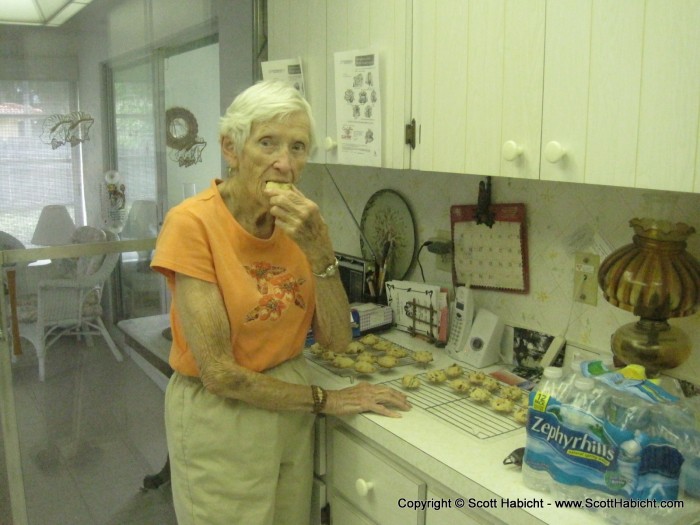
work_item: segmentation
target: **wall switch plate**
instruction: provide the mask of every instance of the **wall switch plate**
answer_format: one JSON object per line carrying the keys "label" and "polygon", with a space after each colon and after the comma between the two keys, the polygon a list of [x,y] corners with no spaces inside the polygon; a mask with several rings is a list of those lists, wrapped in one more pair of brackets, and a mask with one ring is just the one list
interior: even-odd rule
{"label": "wall switch plate", "polygon": [[597,276],[600,264],[600,258],[597,254],[585,252],[577,252],[575,255],[574,278],[574,301],[596,306],[597,304],[598,289]]}
{"label": "wall switch plate", "polygon": [[[436,254],[436,261],[435,265],[436,269],[442,271],[450,273],[452,272],[452,254],[450,250],[450,253],[442,254]],[[437,233],[437,239],[444,242],[451,243],[452,242],[451,235],[450,231],[439,230]]]}

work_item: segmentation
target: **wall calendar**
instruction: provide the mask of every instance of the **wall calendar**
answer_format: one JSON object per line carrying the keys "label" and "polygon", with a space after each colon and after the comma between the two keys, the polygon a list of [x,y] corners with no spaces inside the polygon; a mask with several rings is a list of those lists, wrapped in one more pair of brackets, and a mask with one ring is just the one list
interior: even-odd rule
{"label": "wall calendar", "polygon": [[454,205],[450,210],[453,251],[453,282],[455,286],[469,285],[473,288],[483,288],[518,293],[527,293],[529,289],[528,255],[524,203],[515,204],[496,204],[490,206],[490,210],[495,216],[495,221],[491,227],[476,222],[477,205]]}

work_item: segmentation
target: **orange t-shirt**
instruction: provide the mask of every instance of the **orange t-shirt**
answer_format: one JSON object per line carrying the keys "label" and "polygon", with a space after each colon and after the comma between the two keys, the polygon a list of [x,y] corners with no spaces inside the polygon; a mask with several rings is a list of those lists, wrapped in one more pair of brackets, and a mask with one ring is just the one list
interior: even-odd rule
{"label": "orange t-shirt", "polygon": [[153,269],[165,275],[173,297],[170,315],[173,338],[169,360],[170,366],[184,375],[199,376],[198,366],[186,343],[175,300],[175,272],[217,284],[222,294],[231,329],[231,345],[233,356],[238,364],[254,371],[263,371],[301,354],[315,309],[315,284],[308,261],[296,243],[277,228],[269,239],[260,239],[249,234],[234,218],[223,201],[217,186],[221,181],[214,180],[210,188],[172,208],[167,215],[156,243],[155,253],[151,265]]}

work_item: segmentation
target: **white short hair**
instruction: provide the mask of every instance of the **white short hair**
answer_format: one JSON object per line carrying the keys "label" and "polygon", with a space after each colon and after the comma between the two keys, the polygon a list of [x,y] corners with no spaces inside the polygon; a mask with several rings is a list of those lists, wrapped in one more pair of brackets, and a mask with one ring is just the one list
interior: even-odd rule
{"label": "white short hair", "polygon": [[258,82],[240,93],[233,101],[220,121],[219,131],[221,136],[230,138],[237,152],[240,154],[244,145],[250,134],[253,124],[275,120],[282,120],[294,113],[302,112],[308,117],[310,126],[309,141],[309,152],[314,147],[315,124],[310,106],[298,90],[286,82],[274,80]]}

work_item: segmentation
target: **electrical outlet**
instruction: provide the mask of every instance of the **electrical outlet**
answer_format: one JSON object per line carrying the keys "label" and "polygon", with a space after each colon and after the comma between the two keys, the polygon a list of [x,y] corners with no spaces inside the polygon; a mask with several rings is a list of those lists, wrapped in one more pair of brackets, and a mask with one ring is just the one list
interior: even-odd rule
{"label": "electrical outlet", "polygon": [[600,262],[600,258],[597,254],[584,252],[577,252],[575,255],[574,278],[574,301],[596,306],[597,305],[598,287],[597,278]]}
{"label": "electrical outlet", "polygon": [[[452,273],[452,255],[451,250],[449,253],[443,254],[436,254],[436,259],[435,266],[436,270]],[[437,233],[437,239],[443,242],[452,243],[450,231],[439,230]]]}

